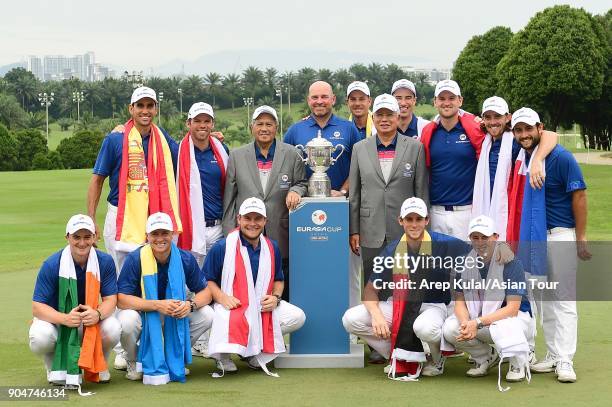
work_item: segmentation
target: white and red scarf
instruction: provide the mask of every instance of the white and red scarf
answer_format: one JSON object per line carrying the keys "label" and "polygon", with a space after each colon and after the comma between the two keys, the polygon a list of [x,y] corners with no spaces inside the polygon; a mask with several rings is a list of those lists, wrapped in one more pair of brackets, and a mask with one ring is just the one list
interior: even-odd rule
{"label": "white and red scarf", "polygon": [[513,134],[510,132],[504,132],[499,153],[499,157],[493,185],[493,190],[491,194],[489,163],[489,155],[493,142],[491,135],[487,133],[484,140],[476,171],[473,196],[472,216],[475,217],[482,215],[490,216],[495,222],[499,236],[499,240],[506,241],[506,227],[508,223],[508,193],[511,179]]}
{"label": "white and red scarf", "polygon": [[215,315],[211,330],[209,344],[209,354],[214,357],[224,353],[233,353],[246,357],[254,356],[267,375],[278,376],[267,371],[266,364],[275,359],[278,354],[285,352],[285,346],[281,331],[277,308],[270,312],[261,312],[261,300],[266,295],[271,295],[274,282],[275,270],[274,249],[271,240],[261,235],[259,239],[260,250],[259,267],[256,281],[254,282],[247,249],[241,242],[239,229],[228,233],[226,241],[226,248],[220,288],[225,294],[233,296],[239,300],[242,306],[229,310],[219,303],[214,304]]}
{"label": "white and red scarf", "polygon": [[[180,217],[183,221],[183,230],[178,239],[178,247],[204,255],[206,254],[205,217],[200,172],[195,159],[194,145],[189,131],[180,143],[177,174],[177,182],[179,209]],[[221,171],[221,196],[223,196],[225,183],[228,155],[220,141],[213,137],[209,137],[211,149]]]}

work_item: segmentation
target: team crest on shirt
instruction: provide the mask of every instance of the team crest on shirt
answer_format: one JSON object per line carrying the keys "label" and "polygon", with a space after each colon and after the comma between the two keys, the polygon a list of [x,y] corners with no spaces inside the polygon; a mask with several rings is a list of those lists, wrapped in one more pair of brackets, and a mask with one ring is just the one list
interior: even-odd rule
{"label": "team crest on shirt", "polygon": [[325,223],[327,219],[327,215],[325,211],[321,210],[315,210],[312,214],[311,218],[314,224],[319,226],[324,224]]}
{"label": "team crest on shirt", "polygon": [[411,165],[410,163],[406,163],[405,166],[405,170],[407,170],[407,171],[411,169]]}
{"label": "team crest on shirt", "polygon": [[333,134],[333,138],[335,139],[339,139],[342,138],[341,135],[340,131],[335,131]]}
{"label": "team crest on shirt", "polygon": [[287,174],[283,174],[281,177],[281,180],[285,182],[289,181],[288,180],[288,176]]}
{"label": "team crest on shirt", "polygon": [[461,134],[459,137],[459,138],[461,141],[465,141],[467,138],[468,137],[464,134]]}

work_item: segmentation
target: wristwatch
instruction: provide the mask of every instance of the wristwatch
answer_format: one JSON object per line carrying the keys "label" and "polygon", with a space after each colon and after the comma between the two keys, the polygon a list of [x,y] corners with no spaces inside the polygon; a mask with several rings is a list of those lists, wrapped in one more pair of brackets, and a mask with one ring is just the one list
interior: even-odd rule
{"label": "wristwatch", "polygon": [[190,312],[194,312],[196,309],[196,303],[192,300],[191,299],[187,301],[191,302],[190,303]]}
{"label": "wristwatch", "polygon": [[484,325],[480,318],[476,318],[475,320],[477,324],[477,329],[480,329],[484,327]]}
{"label": "wristwatch", "polygon": [[273,294],[277,299],[277,307],[280,304],[281,300],[281,295],[277,294]]}

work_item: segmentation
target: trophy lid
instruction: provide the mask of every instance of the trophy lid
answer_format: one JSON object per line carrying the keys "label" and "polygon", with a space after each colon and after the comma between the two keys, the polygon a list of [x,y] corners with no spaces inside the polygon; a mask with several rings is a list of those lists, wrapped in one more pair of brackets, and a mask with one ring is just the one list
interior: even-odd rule
{"label": "trophy lid", "polygon": [[323,139],[322,134],[320,128],[317,133],[317,137],[316,137],[309,141],[306,145],[307,147],[324,148],[331,148],[334,146],[331,142],[324,138]]}

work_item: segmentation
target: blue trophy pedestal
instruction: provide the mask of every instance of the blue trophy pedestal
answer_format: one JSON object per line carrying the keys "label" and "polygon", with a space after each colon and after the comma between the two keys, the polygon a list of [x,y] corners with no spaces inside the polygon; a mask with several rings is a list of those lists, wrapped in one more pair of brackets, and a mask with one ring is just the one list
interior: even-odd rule
{"label": "blue trophy pedestal", "polygon": [[307,318],[303,327],[291,334],[290,350],[275,359],[275,368],[355,368],[364,366],[363,358],[364,354],[363,345],[350,344],[349,336],[342,324],[342,317],[349,306],[349,255],[348,222],[348,200],[342,198],[303,198],[301,204],[289,215],[290,302],[303,310]]}

